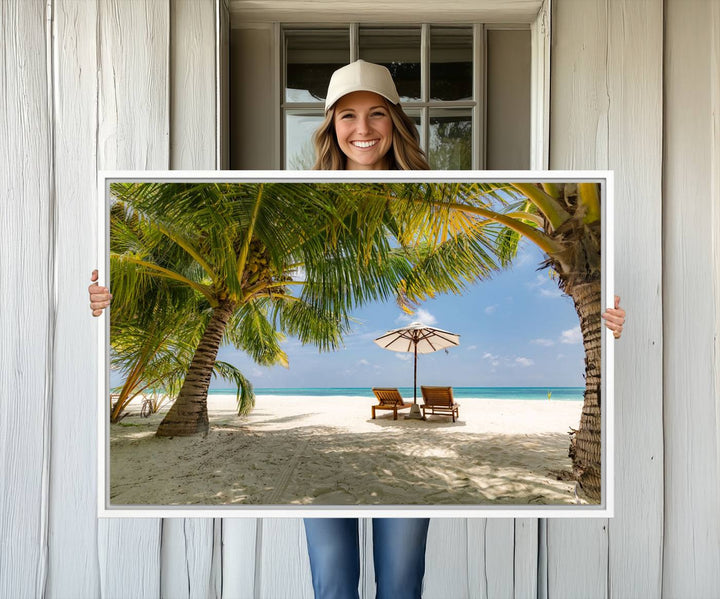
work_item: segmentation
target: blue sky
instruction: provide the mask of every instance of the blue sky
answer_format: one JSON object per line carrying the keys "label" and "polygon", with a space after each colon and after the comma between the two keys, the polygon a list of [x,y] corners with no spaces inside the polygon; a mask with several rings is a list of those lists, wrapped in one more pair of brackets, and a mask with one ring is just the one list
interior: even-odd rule
{"label": "blue sky", "polygon": [[[261,367],[232,347],[221,348],[217,358],[236,365],[257,388],[280,387],[364,387],[377,386],[410,387],[413,381],[413,355],[383,350],[372,341],[384,332],[416,320],[459,334],[460,347],[418,356],[418,385],[489,386],[583,386],[584,354],[578,319],[571,299],[561,293],[548,270],[536,270],[543,258],[542,253],[530,242],[523,240],[511,269],[496,274],[491,280],[475,284],[462,295],[444,295],[424,303],[413,317],[404,315],[394,302],[367,305],[353,314],[357,322],[341,350],[321,354],[313,346],[302,346],[296,339],[288,338],[282,345],[289,357],[290,367]],[[228,384],[214,378],[210,388],[225,388]]]}

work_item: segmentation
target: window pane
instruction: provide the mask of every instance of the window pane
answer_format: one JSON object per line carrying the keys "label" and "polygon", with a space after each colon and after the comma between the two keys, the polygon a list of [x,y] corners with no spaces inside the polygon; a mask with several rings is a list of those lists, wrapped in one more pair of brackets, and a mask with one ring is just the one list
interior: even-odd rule
{"label": "window pane", "polygon": [[420,139],[420,145],[423,149],[425,145],[423,138],[423,133],[421,123],[421,116],[420,109],[411,109],[404,108],[404,111],[410,118],[414,123]]}
{"label": "window pane", "polygon": [[286,88],[284,97],[286,102],[303,102],[324,101],[331,75],[336,69],[349,63],[350,57],[349,29],[334,29],[318,31],[287,31],[285,36],[286,50]]}
{"label": "window pane", "polygon": [[467,109],[435,109],[430,111],[430,119],[429,126],[430,136],[428,156],[431,168],[441,170],[451,169],[464,170],[471,169],[472,163],[471,112]]}
{"label": "window pane", "polygon": [[449,28],[431,27],[430,54],[430,96],[432,100],[473,100],[473,41],[472,28]]}
{"label": "window pane", "polygon": [[530,168],[531,126],[530,122],[531,88],[531,33],[526,30],[490,30],[487,37],[487,122],[486,145],[486,168],[514,170]]}
{"label": "window pane", "polygon": [[402,102],[421,99],[421,70],[420,66],[421,54],[420,49],[421,31],[419,27],[386,29],[360,28],[359,33],[359,58],[374,63],[381,64],[389,69],[392,75]]}
{"label": "window pane", "polygon": [[288,112],[285,119],[285,169],[294,170],[310,170],[315,162],[315,153],[312,141],[312,135],[322,122],[324,117],[323,113],[301,112]]}

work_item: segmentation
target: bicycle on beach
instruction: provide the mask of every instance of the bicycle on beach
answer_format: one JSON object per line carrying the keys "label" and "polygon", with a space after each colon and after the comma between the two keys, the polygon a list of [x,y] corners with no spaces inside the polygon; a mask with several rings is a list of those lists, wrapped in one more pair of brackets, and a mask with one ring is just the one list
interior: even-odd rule
{"label": "bicycle on beach", "polygon": [[148,418],[153,412],[153,404],[151,399],[144,396],[140,414],[144,418]]}

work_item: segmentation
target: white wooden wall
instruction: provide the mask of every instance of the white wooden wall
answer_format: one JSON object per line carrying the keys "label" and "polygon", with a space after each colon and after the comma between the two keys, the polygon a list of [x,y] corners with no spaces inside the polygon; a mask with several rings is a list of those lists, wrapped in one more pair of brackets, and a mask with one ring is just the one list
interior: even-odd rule
{"label": "white wooden wall", "polygon": [[[7,0],[0,3],[0,65],[0,178],[0,331],[0,597],[137,598],[312,597],[302,522],[298,520],[97,520],[95,516],[96,458],[95,421],[96,321],[90,319],[85,288],[95,261],[95,169],[216,168],[225,158],[226,141],[219,132],[225,108],[219,97],[216,21],[227,24],[225,0]],[[552,18],[550,168],[608,168],[616,170],[616,280],[630,318],[616,350],[616,518],[609,520],[433,520],[429,531],[425,598],[504,597],[720,597],[720,166],[720,2],[699,0],[554,0]],[[364,597],[372,597],[372,559],[365,559],[362,580]],[[371,556],[369,530],[363,535],[366,555]]]}
{"label": "white wooden wall", "polygon": [[665,105],[663,207],[663,295],[664,379],[665,505],[663,571],[663,587],[668,596],[720,597],[720,374],[720,219],[720,3],[700,0],[685,2],[676,0],[667,4],[665,51]]}
{"label": "white wooden wall", "polygon": [[663,441],[662,222],[663,200],[661,192],[663,107],[662,100],[663,1],[614,0],[607,2],[554,2],[551,79],[550,169],[610,169],[615,171],[615,287],[629,316],[627,328],[615,350],[615,466],[616,516],[613,520],[553,521],[548,522],[548,574],[552,597],[660,597],[662,588],[663,512]]}

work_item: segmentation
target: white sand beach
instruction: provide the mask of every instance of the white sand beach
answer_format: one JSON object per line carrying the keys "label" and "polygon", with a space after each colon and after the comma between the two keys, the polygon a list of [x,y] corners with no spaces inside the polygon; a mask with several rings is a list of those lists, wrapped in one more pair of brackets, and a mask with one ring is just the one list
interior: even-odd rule
{"label": "white sand beach", "polygon": [[391,411],[383,411],[372,421],[370,406],[377,402],[370,398],[326,397],[259,396],[254,411],[247,417],[236,416],[234,396],[209,395],[210,430],[207,436],[158,438],[153,435],[166,410],[145,419],[140,417],[138,405],[130,405],[130,415],[110,427],[110,505],[293,505],[310,504],[335,505],[542,505],[575,503],[574,483],[558,480],[554,473],[570,469],[568,430],[578,426],[583,402],[547,400],[461,399],[460,419],[454,424],[448,416],[428,416],[427,421],[393,419]]}

